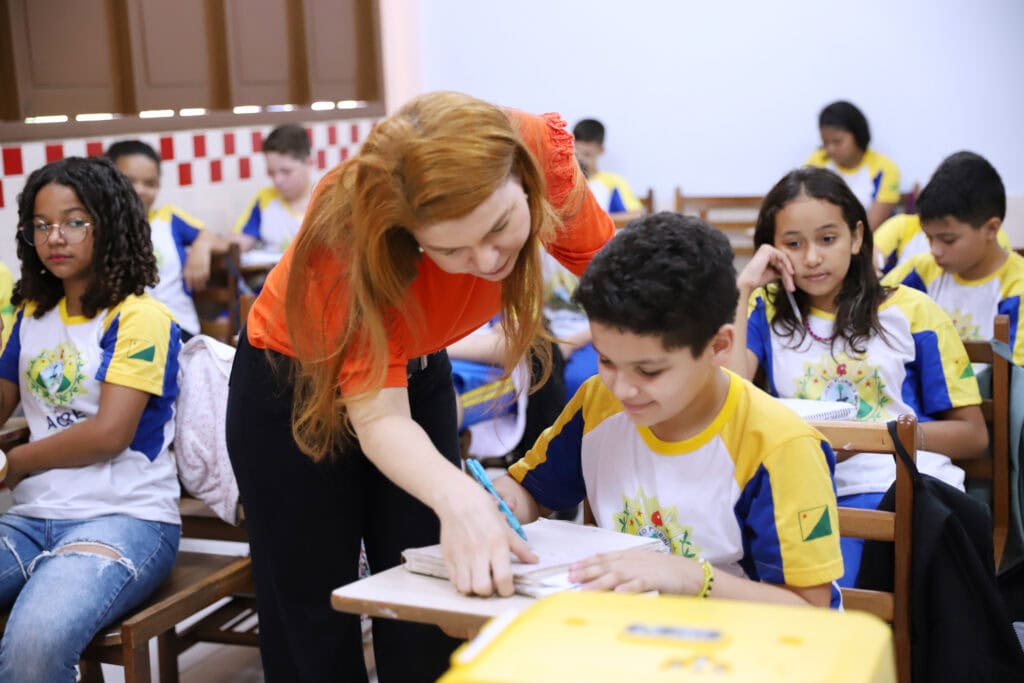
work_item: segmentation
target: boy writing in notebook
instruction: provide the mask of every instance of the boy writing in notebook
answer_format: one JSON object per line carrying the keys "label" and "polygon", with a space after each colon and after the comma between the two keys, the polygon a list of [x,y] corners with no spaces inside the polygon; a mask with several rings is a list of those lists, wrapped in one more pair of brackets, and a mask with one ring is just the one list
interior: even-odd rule
{"label": "boy writing in notebook", "polygon": [[924,291],[950,315],[962,339],[987,340],[994,336],[994,317],[1000,314],[1007,314],[1011,320],[1010,339],[1014,363],[1024,365],[1024,341],[1021,334],[1021,298],[1024,293],[1024,257],[1002,246],[998,239],[1006,209],[1005,187],[997,171],[987,160],[975,153],[963,151],[952,155],[943,161],[921,193],[918,202],[921,227],[930,244],[930,252],[918,254],[889,272],[882,283],[893,286],[903,284]]}
{"label": "boy writing in notebook", "polygon": [[629,224],[597,255],[581,279],[575,298],[587,312],[599,361],[599,376],[588,379],[530,452],[493,483],[522,523],[530,522],[549,509],[566,509],[586,499],[598,526],[662,539],[671,554],[637,551],[599,555],[572,566],[570,579],[588,589],[658,592],[837,607],[841,600],[832,582],[843,574],[833,479],[834,453],[818,432],[766,394],[722,367],[731,354],[737,293],[730,243],[721,233],[697,218],[662,212]]}

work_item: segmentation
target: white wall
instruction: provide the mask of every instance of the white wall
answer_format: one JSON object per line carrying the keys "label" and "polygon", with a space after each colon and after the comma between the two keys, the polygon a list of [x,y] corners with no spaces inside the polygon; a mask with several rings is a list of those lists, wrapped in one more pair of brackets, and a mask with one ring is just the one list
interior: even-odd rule
{"label": "white wall", "polygon": [[637,191],[653,185],[658,205],[668,209],[675,184],[697,194],[764,193],[786,170],[801,163],[818,143],[816,117],[823,104],[844,97],[860,106],[872,124],[873,146],[900,165],[906,187],[925,181],[944,156],[960,149],[973,149],[990,159],[1002,175],[1013,200],[1009,220],[1024,245],[1024,24],[1024,3],[1019,0],[934,1],[872,0],[800,0],[699,2],[692,0],[524,0],[502,4],[472,0],[425,0],[413,15],[419,23],[423,90],[454,89],[530,111],[560,111],[571,123],[587,115],[602,119],[609,129],[604,167],[624,174]]}

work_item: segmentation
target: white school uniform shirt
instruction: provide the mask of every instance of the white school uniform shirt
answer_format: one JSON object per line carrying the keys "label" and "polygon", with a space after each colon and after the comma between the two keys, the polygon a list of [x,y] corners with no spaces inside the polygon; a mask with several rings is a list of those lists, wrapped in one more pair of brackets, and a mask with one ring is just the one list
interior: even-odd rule
{"label": "white school uniform shirt", "polygon": [[151,212],[149,218],[154,252],[157,262],[159,282],[146,290],[169,308],[183,330],[193,335],[199,335],[200,325],[191,292],[184,283],[183,272],[187,258],[186,247],[193,243],[203,228],[203,222],[173,206],[167,205]]}
{"label": "white school uniform shirt", "polygon": [[178,501],[180,492],[175,465],[168,448],[174,437],[174,402],[178,394],[177,374],[181,332],[167,308],[149,295],[133,296],[91,318],[68,315],[65,300],[36,320],[32,303],[19,308],[0,355],[0,378],[17,383],[32,442],[47,438],[98,414],[102,382],[138,389],[150,395],[130,447],[110,458],[84,467],[55,468],[27,476],[13,491],[14,504],[8,512],[42,519],[82,519],[117,513],[151,521],[180,524]]}
{"label": "white school uniform shirt", "polygon": [[[964,347],[950,319],[938,305],[922,293],[901,285],[879,308],[878,317],[886,338],[875,335],[863,343],[865,354],[856,354],[841,340],[837,340],[834,348],[805,334],[801,342],[779,333],[772,325],[777,286],[758,289],[751,297],[748,324],[748,347],[757,356],[760,367],[764,369],[770,392],[777,397],[847,402],[856,407],[858,421],[886,422],[904,414],[915,414],[921,422],[937,419],[944,410],[982,403],[977,382]],[[836,487],[839,496],[886,491],[895,479],[895,462],[889,454],[858,454],[836,465]],[[918,469],[963,490],[964,472],[942,453],[918,450]],[[812,308],[806,320],[817,336],[828,339],[833,334],[834,315]]]}
{"label": "white school uniform shirt", "polygon": [[235,233],[246,234],[263,243],[267,250],[283,253],[297,233],[303,221],[304,212],[295,212],[274,186],[260,189],[234,227]]}

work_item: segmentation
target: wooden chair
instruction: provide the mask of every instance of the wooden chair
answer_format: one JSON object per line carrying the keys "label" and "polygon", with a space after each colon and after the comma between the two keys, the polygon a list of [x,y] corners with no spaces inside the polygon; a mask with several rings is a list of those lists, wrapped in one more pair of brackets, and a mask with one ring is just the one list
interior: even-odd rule
{"label": "wooden chair", "polygon": [[643,208],[643,212],[648,215],[654,213],[654,195],[653,188],[649,188],[646,194],[639,196],[638,198]]}
{"label": "wooden chair", "polygon": [[[82,654],[82,681],[103,681],[99,663],[123,665],[125,683],[144,683],[152,680],[149,651],[149,640],[157,637],[160,682],[176,683],[178,679],[177,655],[198,641],[258,646],[258,633],[249,622],[256,613],[251,558],[200,552],[180,551],[170,575],[151,597],[120,622],[97,635]],[[211,511],[202,512],[203,504],[193,499],[182,498],[183,536],[225,540],[246,541],[244,527],[233,527],[215,517]],[[0,440],[4,449],[28,440],[28,427],[21,427],[4,433]],[[225,599],[229,601],[178,633],[177,624]],[[0,615],[0,632],[6,626],[7,612]],[[208,518],[204,524],[194,522],[196,516]],[[208,533],[208,529],[221,529],[216,533]]]}
{"label": "wooden chair", "polygon": [[[675,212],[695,214],[724,232],[732,244],[734,253],[737,257],[752,256],[754,252],[753,239],[753,229],[756,224],[756,215],[763,200],[763,196],[684,196],[680,188],[675,187]],[[715,218],[712,213],[729,215]],[[745,217],[737,219],[737,213]]]}
{"label": "wooden chair", "polygon": [[[972,480],[987,482],[991,487],[991,506],[993,522],[993,543],[995,567],[999,568],[1008,537],[1010,500],[1009,483],[1009,385],[1010,362],[1005,358],[994,352],[988,341],[964,341],[971,363],[986,363],[991,365],[991,397],[983,400],[982,411],[990,433],[990,457],[958,462],[967,475],[969,485]],[[1009,344],[1009,318],[1004,314],[995,317],[994,338]]]}
{"label": "wooden chair", "polygon": [[[895,453],[895,445],[884,423],[841,422],[811,422],[830,442],[840,460],[860,452],[891,453],[896,460],[895,513],[839,507],[839,531],[842,536],[894,543],[894,589],[892,593],[870,590],[841,588],[845,608],[870,612],[890,623],[893,629],[898,679],[901,683],[911,683],[911,658],[910,621],[913,482],[909,471]],[[916,436],[917,420],[912,414],[899,417],[897,430],[899,441],[916,462]]]}
{"label": "wooden chair", "polygon": [[901,213],[912,214],[916,213],[916,201],[920,191],[920,183],[915,182],[910,191],[901,193],[894,213]]}
{"label": "wooden chair", "polygon": [[200,321],[200,332],[225,343],[233,343],[240,328],[239,302],[240,252],[238,244],[232,243],[225,252],[214,254],[211,263],[210,276],[206,287],[203,291],[192,293]]}

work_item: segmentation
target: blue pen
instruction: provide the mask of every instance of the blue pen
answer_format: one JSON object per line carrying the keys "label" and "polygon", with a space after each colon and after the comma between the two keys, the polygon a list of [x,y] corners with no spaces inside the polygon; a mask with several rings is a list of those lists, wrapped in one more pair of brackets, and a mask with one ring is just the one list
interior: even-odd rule
{"label": "blue pen", "polygon": [[479,461],[468,457],[465,462],[470,473],[499,503],[499,508],[504,514],[508,523],[515,532],[526,542],[527,537],[523,529],[518,520],[512,512],[508,505],[501,497],[495,489]]}

